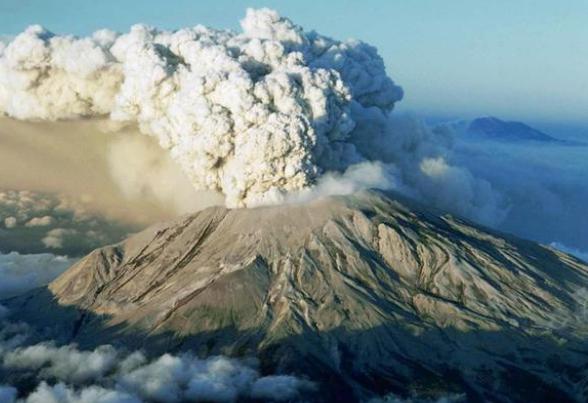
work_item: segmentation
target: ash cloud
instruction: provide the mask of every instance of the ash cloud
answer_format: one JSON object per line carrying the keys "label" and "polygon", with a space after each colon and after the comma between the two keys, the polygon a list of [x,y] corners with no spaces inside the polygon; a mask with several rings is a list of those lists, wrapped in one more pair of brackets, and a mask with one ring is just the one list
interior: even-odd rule
{"label": "ash cloud", "polygon": [[141,135],[132,127],[111,127],[108,121],[27,122],[0,118],[0,253],[16,252],[27,255],[45,253],[81,257],[97,247],[115,243],[151,224],[215,204],[224,204],[220,195],[196,191],[176,164],[151,138]]}
{"label": "ash cloud", "polygon": [[[126,202],[145,215],[142,222],[153,222],[165,216],[165,212],[184,213],[215,204],[243,207],[299,201],[331,194],[343,194],[367,187],[393,188],[440,209],[544,243],[559,242],[583,250],[588,241],[580,234],[585,223],[586,186],[555,180],[554,172],[540,180],[521,162],[509,157],[507,165],[492,160],[494,147],[469,147],[445,126],[432,129],[416,118],[392,115],[393,106],[402,99],[402,90],[387,74],[382,60],[373,46],[357,41],[340,41],[307,31],[269,9],[248,10],[238,33],[199,26],[169,32],[138,24],[122,35],[103,29],[86,38],[55,35],[35,25],[9,41],[0,53],[0,112],[15,119],[52,121],[45,126],[59,125],[65,119],[101,118],[119,129],[115,136],[94,132],[104,167],[100,177],[111,184],[109,192],[93,191],[92,194],[117,194],[102,203],[102,212]],[[46,246],[59,246],[59,239],[48,234]],[[127,128],[136,126],[143,135],[129,134]],[[10,217],[4,217],[5,227],[18,224]],[[70,186],[65,183],[57,183],[54,190]],[[41,216],[29,225],[44,223]]]}
{"label": "ash cloud", "polygon": [[[159,144],[182,169],[193,189],[221,194],[228,207],[244,207],[280,203],[297,194],[323,195],[341,188],[372,186],[372,182],[350,184],[345,173],[373,163],[385,171],[386,181],[378,181],[384,187],[396,187],[435,205],[486,223],[497,222],[504,213],[501,197],[486,183],[451,162],[451,143],[415,119],[393,119],[390,115],[395,103],[401,100],[403,92],[389,77],[375,48],[360,41],[338,41],[303,29],[274,11],[249,9],[241,22],[242,32],[238,33],[199,26],[168,32],[138,24],[123,35],[104,30],[85,38],[55,35],[35,25],[14,38],[0,54],[0,70],[4,79],[0,84],[0,110],[12,118],[54,120],[103,116],[122,124],[136,124],[143,133],[155,138]],[[131,175],[121,179],[133,166],[114,156],[111,168],[126,194],[153,194],[165,200],[170,189],[155,174],[153,183],[140,183],[141,175]],[[123,146],[114,155],[133,156]],[[444,169],[431,170],[432,161]],[[341,176],[342,186],[332,185]],[[60,98],[55,100],[56,88],[60,88]]]}
{"label": "ash cloud", "polygon": [[154,200],[158,205],[172,210],[177,214],[187,214],[211,206],[224,204],[224,198],[219,194],[212,191],[196,191],[171,159],[154,142],[146,142],[140,136],[126,134],[117,136],[109,145],[106,155],[107,163],[111,177],[125,199],[132,204],[139,200]]}
{"label": "ash cloud", "polygon": [[56,122],[28,121],[0,118],[0,190],[21,190],[53,195],[81,206],[88,212],[128,227],[142,228],[146,225],[215,204],[222,204],[223,200],[218,195],[196,191],[181,170],[166,152],[162,150],[152,138],[142,135],[132,126],[121,126],[105,119],[64,121]]}
{"label": "ash cloud", "polygon": [[374,48],[361,42],[340,42],[312,33],[304,33],[301,28],[270,10],[248,10],[242,24],[243,32],[238,34],[198,26],[173,32],[166,32],[142,25],[135,25],[128,34],[120,35],[103,30],[87,38],[59,37],[38,26],[31,26],[7,45],[0,56],[0,110],[14,118],[52,120],[109,115],[114,120],[138,123],[142,131],[155,137],[182,167],[196,189],[217,191],[225,195],[229,206],[246,206],[270,200],[278,193],[301,189],[310,186],[331,161],[341,159],[354,124],[351,108],[353,102],[360,108],[375,107],[387,112],[402,96],[402,92],[385,73],[384,64]]}

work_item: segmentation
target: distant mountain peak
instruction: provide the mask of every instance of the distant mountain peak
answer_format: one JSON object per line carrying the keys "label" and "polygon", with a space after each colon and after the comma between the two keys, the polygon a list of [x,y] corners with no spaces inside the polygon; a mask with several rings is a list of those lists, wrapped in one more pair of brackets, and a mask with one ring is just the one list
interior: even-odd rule
{"label": "distant mountain peak", "polygon": [[513,141],[520,140],[549,141],[558,141],[557,139],[534,128],[524,123],[516,121],[505,121],[493,116],[487,116],[473,119],[467,128],[467,133],[491,139]]}

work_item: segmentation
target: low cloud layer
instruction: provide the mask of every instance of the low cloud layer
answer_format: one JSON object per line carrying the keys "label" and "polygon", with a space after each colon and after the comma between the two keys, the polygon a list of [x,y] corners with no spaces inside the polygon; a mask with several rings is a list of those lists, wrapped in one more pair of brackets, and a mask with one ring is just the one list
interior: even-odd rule
{"label": "low cloud layer", "polygon": [[140,229],[140,225],[128,223],[119,223],[113,219],[109,219],[101,212],[93,210],[88,202],[64,195],[52,194],[28,191],[0,190],[0,253],[18,252],[22,254],[53,253],[61,255],[80,256],[99,246],[120,241],[130,233]]}
{"label": "low cloud layer", "polygon": [[[508,207],[504,216],[493,225],[498,229],[546,244],[554,243],[564,245],[563,250],[573,251],[579,257],[588,252],[588,183],[585,176],[588,171],[588,145],[561,142],[549,143],[526,142],[510,143],[461,139],[454,146],[453,159],[457,165],[464,167],[478,178],[491,183],[494,193],[499,194],[506,202]],[[552,135],[560,135],[556,130]]]}
{"label": "low cloud layer", "polygon": [[31,289],[46,285],[62,273],[73,264],[76,260],[61,256],[57,256],[50,254],[44,254],[22,255],[14,252],[7,254],[0,254],[0,299],[11,297],[25,292]]}
{"label": "low cloud layer", "polygon": [[18,394],[20,403],[58,402],[63,403],[100,403],[153,402],[171,403],[189,401],[233,402],[241,398],[252,398],[267,401],[291,401],[316,390],[312,382],[289,375],[260,375],[255,360],[240,360],[219,356],[201,359],[188,354],[178,355],[165,354],[159,357],[148,357],[141,352],[127,352],[108,345],[99,346],[93,350],[81,350],[75,345],[57,345],[52,342],[28,343],[33,338],[32,329],[26,325],[4,320],[0,316],[0,379],[8,380],[12,385],[0,385],[0,402],[14,402]]}

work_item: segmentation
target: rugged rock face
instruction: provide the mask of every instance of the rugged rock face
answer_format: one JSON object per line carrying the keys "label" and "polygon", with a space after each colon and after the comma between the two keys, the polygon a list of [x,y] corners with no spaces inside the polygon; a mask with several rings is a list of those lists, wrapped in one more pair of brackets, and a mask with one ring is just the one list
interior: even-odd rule
{"label": "rugged rock face", "polygon": [[[555,399],[565,400],[588,400],[588,344],[585,337],[588,326],[587,301],[588,265],[574,258],[538,244],[485,230],[464,221],[427,210],[396,195],[369,190],[351,196],[326,198],[309,204],[234,210],[212,208],[171,223],[158,225],[115,245],[92,252],[48,287],[61,307],[79,312],[71,338],[81,343],[118,337],[136,345],[158,349],[191,349],[202,354],[257,355],[267,370],[297,372],[322,382],[323,396],[349,401],[389,392],[409,396],[437,398],[448,393],[464,394],[470,400],[514,401]],[[34,297],[11,302],[22,306],[23,316],[35,309]]]}

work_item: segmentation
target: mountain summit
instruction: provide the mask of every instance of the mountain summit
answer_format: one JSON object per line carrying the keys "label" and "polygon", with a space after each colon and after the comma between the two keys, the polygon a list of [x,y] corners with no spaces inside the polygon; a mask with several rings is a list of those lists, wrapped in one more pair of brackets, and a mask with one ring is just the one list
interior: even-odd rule
{"label": "mountain summit", "polygon": [[521,122],[513,121],[504,121],[494,117],[483,117],[472,120],[467,128],[467,134],[479,136],[488,139],[506,141],[525,141],[529,140],[547,142],[559,141],[557,139],[544,133]]}
{"label": "mountain summit", "polygon": [[[588,265],[551,248],[481,228],[466,221],[427,209],[396,194],[368,190],[348,196],[328,197],[306,204],[243,209],[211,208],[166,224],[157,225],[121,243],[94,251],[49,285],[51,309],[43,290],[6,302],[11,309],[18,309],[22,318],[43,316],[53,328],[67,329],[68,340],[84,345],[115,340],[151,350],[179,351],[190,350],[202,355],[219,354],[259,357],[263,371],[297,373],[317,382],[324,400],[356,401],[390,393],[408,398],[438,399],[451,394],[473,401],[571,401],[588,399],[588,352],[584,289],[588,284]],[[50,309],[64,313],[40,314]]]}

